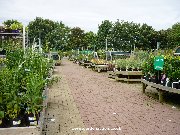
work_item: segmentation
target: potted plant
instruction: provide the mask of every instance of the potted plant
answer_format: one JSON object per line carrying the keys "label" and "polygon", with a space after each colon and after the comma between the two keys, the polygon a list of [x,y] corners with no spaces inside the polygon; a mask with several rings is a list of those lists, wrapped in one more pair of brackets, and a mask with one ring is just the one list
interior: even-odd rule
{"label": "potted plant", "polygon": [[12,33],[19,33],[20,31],[20,29],[21,31],[23,27],[21,23],[13,22],[15,23],[11,24],[10,28],[12,29]]}
{"label": "potted plant", "polygon": [[179,85],[179,80],[180,74],[180,70],[177,70],[173,72],[172,75],[172,88],[174,88],[178,89]]}
{"label": "potted plant", "polygon": [[134,65],[133,61],[130,59],[126,59],[127,64],[126,65],[126,70],[128,71],[132,71],[132,69]]}
{"label": "potted plant", "polygon": [[28,77],[27,78],[27,82],[26,86],[27,90],[26,95],[25,94],[27,106],[26,113],[28,123],[28,127],[29,126],[34,124],[35,125],[37,124],[39,119],[39,115],[38,115],[39,113],[42,109],[43,99],[42,92],[46,82],[47,81],[43,79],[43,77],[38,74],[30,73]]}

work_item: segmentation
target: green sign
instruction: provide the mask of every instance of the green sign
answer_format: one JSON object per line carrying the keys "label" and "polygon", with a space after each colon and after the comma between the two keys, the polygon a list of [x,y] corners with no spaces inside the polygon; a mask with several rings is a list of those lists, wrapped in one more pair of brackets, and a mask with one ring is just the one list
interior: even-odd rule
{"label": "green sign", "polygon": [[83,54],[87,55],[92,53],[92,51],[90,50],[84,50],[79,52],[82,54]]}
{"label": "green sign", "polygon": [[154,69],[157,70],[162,70],[163,69],[164,61],[164,57],[160,56],[156,56],[154,62]]}

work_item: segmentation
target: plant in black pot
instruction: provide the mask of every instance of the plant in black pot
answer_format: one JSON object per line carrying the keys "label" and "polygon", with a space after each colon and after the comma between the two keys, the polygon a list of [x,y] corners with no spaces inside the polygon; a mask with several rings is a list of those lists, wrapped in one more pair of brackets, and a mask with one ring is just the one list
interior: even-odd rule
{"label": "plant in black pot", "polygon": [[3,124],[2,124],[4,116],[4,111],[0,111],[0,127],[3,127]]}
{"label": "plant in black pot", "polygon": [[126,59],[127,65],[126,63],[126,67],[127,71],[132,71],[133,67],[134,67],[134,63],[132,59],[128,58],[130,59]]}
{"label": "plant in black pot", "polygon": [[13,33],[18,33],[22,30],[23,26],[22,24],[18,22],[13,22],[15,23],[11,24],[10,28],[11,28]]}
{"label": "plant in black pot", "polygon": [[166,81],[165,86],[170,87],[172,87],[172,76],[173,70],[172,61],[172,57],[165,57],[164,68],[163,66],[163,71],[166,75]]}
{"label": "plant in black pot", "polygon": [[173,72],[172,75],[172,88],[174,88],[178,89],[179,87],[179,80],[180,74],[180,70],[177,70]]}
{"label": "plant in black pot", "polygon": [[27,82],[26,87],[27,89],[26,96],[27,110],[26,108],[27,125],[30,126],[37,125],[38,123],[39,117],[39,113],[42,109],[43,99],[42,95],[42,91],[45,85],[46,80],[43,79],[43,76],[39,75],[40,74],[30,73],[28,77],[27,78]]}
{"label": "plant in black pot", "polygon": [[11,93],[5,93],[6,99],[6,115],[9,120],[11,128],[12,127],[19,127],[21,124],[21,120],[23,119],[23,115],[20,115],[22,100],[21,101],[21,96],[19,96],[15,93],[18,91],[15,91],[11,90]]}
{"label": "plant in black pot", "polygon": [[150,77],[151,81],[150,79],[150,82],[157,83],[157,78],[156,80],[157,76],[155,74],[151,74]]}
{"label": "plant in black pot", "polygon": [[167,77],[165,73],[163,75],[162,73],[161,80],[161,85],[165,86],[166,82],[166,79]]}

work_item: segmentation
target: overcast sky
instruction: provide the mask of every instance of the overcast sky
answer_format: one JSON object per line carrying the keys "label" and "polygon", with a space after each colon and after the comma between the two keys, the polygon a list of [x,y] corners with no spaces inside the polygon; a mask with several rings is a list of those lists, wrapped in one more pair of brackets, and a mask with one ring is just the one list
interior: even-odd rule
{"label": "overcast sky", "polygon": [[27,22],[34,20],[36,16],[54,20],[57,21],[61,21],[67,25],[71,27],[76,27],[76,26],[80,27],[86,31],[92,31],[96,32],[98,28],[98,24],[101,24],[102,21],[106,19],[114,22],[118,19],[128,21],[132,21],[136,23],[146,23],[151,26],[157,30],[170,28],[173,24],[180,21],[180,0],[0,0],[0,25],[4,20],[11,19],[16,19],[26,25],[29,23]]}

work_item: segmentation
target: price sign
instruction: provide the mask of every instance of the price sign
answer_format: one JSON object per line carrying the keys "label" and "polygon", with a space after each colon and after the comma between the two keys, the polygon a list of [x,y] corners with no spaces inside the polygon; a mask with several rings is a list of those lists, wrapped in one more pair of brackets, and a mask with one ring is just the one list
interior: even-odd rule
{"label": "price sign", "polygon": [[156,56],[154,62],[154,69],[157,70],[162,70],[163,69],[164,61],[164,57],[162,56]]}

